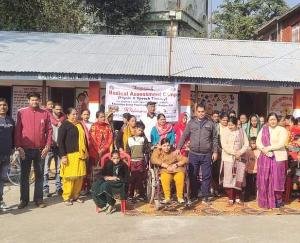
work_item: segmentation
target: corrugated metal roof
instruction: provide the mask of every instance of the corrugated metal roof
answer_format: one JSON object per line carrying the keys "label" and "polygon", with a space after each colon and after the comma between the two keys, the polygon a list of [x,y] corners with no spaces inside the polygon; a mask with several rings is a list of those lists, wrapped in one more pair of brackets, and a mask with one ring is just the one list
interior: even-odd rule
{"label": "corrugated metal roof", "polygon": [[[23,32],[0,32],[0,72],[66,73],[121,75],[159,76],[168,76],[168,64],[169,38],[155,36],[121,36],[78,34]],[[282,43],[258,41],[215,40],[180,37],[173,39],[172,66],[172,76],[182,77],[228,79],[254,80],[300,82],[300,44],[294,43]]]}

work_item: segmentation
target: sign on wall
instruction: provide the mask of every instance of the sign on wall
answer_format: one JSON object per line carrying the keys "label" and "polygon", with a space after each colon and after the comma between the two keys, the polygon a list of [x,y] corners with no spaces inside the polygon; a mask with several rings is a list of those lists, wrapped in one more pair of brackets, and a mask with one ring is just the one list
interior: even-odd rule
{"label": "sign on wall", "polygon": [[29,106],[28,105],[28,103],[27,94],[31,92],[36,92],[40,94],[41,96],[41,101],[42,99],[42,87],[34,86],[13,86],[12,108],[12,118],[16,120],[18,110],[21,108]]}
{"label": "sign on wall", "polygon": [[106,83],[106,104],[105,109],[108,111],[114,111],[114,120],[123,121],[123,116],[122,118],[123,113],[129,113],[136,116],[139,121],[141,114],[147,112],[146,106],[147,102],[151,101],[156,102],[156,109],[157,113],[164,113],[168,121],[173,122],[177,121],[178,115],[178,84],[165,84],[143,83]]}
{"label": "sign on wall", "polygon": [[214,110],[227,113],[233,110],[237,113],[238,111],[238,94],[232,93],[206,93],[200,92],[198,96],[198,103],[206,105],[205,106],[208,114],[212,114]]}
{"label": "sign on wall", "polygon": [[269,113],[272,112],[274,112],[278,114],[279,115],[285,116],[288,115],[292,115],[293,113],[293,95],[270,95],[269,102]]}

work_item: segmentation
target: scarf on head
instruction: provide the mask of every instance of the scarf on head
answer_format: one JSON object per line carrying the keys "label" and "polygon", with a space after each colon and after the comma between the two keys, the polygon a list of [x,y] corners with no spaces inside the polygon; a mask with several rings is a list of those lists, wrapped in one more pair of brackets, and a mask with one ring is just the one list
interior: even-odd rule
{"label": "scarf on head", "polygon": [[180,113],[178,121],[174,126],[174,130],[175,132],[180,131],[184,131],[185,127],[186,127],[186,123],[183,122],[183,118],[188,115],[186,114],[188,113],[182,112],[184,113]]}
{"label": "scarf on head", "polygon": [[172,124],[168,123],[164,124],[166,125],[160,126],[159,126],[157,122],[156,127],[157,131],[160,137],[160,139],[166,138],[167,134],[172,131],[173,127],[172,128]]}
{"label": "scarf on head", "polygon": [[[250,131],[252,126],[251,124],[251,120],[252,116],[250,117],[249,118],[249,122],[248,120],[247,125],[245,131],[249,139],[250,137]],[[257,115],[255,115],[257,119],[257,133],[256,138],[261,128],[261,124],[259,118],[259,116]]]}

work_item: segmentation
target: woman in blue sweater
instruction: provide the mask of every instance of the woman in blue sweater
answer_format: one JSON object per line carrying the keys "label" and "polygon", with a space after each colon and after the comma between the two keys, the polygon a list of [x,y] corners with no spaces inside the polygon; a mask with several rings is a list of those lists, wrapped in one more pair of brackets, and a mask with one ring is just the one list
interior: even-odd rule
{"label": "woman in blue sweater", "polygon": [[166,118],[164,114],[163,115],[162,113],[157,115],[157,122],[156,126],[153,127],[151,131],[151,142],[152,146],[155,146],[159,144],[162,139],[167,138],[170,142],[171,145],[173,145],[175,141],[175,135],[172,124],[166,122]]}

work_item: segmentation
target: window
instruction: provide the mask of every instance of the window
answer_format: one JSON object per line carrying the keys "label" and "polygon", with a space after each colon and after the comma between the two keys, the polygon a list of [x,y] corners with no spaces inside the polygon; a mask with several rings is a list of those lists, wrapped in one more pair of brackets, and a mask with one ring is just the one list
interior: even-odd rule
{"label": "window", "polygon": [[300,23],[293,25],[292,28],[292,42],[300,42]]}

